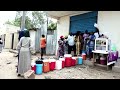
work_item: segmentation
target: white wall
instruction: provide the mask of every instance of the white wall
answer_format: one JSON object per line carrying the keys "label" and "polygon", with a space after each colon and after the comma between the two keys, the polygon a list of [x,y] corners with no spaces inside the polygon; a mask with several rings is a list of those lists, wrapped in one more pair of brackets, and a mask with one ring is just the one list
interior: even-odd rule
{"label": "white wall", "polygon": [[5,42],[5,47],[3,48],[10,49],[11,49],[12,41],[12,34],[10,33],[6,33]]}
{"label": "white wall", "polygon": [[100,32],[104,34],[104,33],[111,39],[113,43],[115,43],[120,54],[120,38],[119,40],[120,34],[120,11],[99,11],[98,14],[98,24],[100,31]]}
{"label": "white wall", "polygon": [[19,35],[16,31],[16,33],[14,33],[14,38],[13,49],[16,49],[18,43],[18,39]]}
{"label": "white wall", "polygon": [[[63,17],[58,20],[57,31],[57,46],[56,46],[58,50],[58,41],[61,35],[62,37],[62,35],[65,36],[69,34],[69,28],[70,20],[69,16],[64,16],[66,17]],[[57,50],[56,53],[57,55]]]}
{"label": "white wall", "polygon": [[35,39],[36,31],[32,30],[30,30],[30,36],[32,43],[33,48],[35,51]]}

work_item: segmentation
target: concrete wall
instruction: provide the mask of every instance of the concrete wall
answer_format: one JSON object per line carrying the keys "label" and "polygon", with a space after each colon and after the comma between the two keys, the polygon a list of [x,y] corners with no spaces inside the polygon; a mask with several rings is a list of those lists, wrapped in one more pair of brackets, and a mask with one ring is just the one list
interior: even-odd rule
{"label": "concrete wall", "polygon": [[3,48],[10,49],[11,49],[12,43],[12,34],[10,33],[6,33],[5,42],[5,47]]}
{"label": "concrete wall", "polygon": [[[57,29],[57,42],[62,34],[64,36],[69,34],[69,28],[70,20],[69,16],[65,16],[65,17],[60,18],[58,22]],[[56,48],[56,55],[57,53],[58,45],[58,41],[56,46],[57,50]]]}
{"label": "concrete wall", "polygon": [[30,30],[30,36],[32,43],[33,48],[35,51],[35,43],[36,39],[35,41],[36,34],[36,31],[32,30]]}
{"label": "concrete wall", "polygon": [[119,40],[120,34],[120,11],[99,11],[98,14],[98,25],[101,33],[105,34],[111,39],[112,43],[116,44],[118,50],[120,53],[120,38]]}
{"label": "concrete wall", "polygon": [[19,35],[16,31],[16,33],[14,33],[14,38],[13,49],[16,49],[18,43],[18,39]]}

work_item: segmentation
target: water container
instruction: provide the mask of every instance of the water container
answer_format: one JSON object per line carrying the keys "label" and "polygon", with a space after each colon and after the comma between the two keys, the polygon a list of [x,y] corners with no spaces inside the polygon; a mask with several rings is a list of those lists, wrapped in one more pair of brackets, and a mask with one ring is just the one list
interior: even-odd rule
{"label": "water container", "polygon": [[100,60],[100,64],[105,65],[107,64],[107,62],[105,58],[103,57],[101,57]]}
{"label": "water container", "polygon": [[72,61],[71,65],[74,66],[76,65],[76,57],[72,57]]}
{"label": "water container", "polygon": [[65,59],[65,65],[66,67],[70,67],[72,63],[72,55],[70,54],[66,54],[64,55]]}
{"label": "water container", "polygon": [[74,57],[76,58],[76,66],[78,63],[78,57]]}
{"label": "water container", "polygon": [[82,56],[83,60],[86,60],[86,54],[84,53],[82,53]]}
{"label": "water container", "polygon": [[78,63],[80,66],[83,62],[83,61],[82,57],[78,57]]}
{"label": "water container", "polygon": [[36,64],[36,74],[42,74],[43,68],[43,64]]}
{"label": "water container", "polygon": [[58,59],[62,61],[62,68],[66,67],[65,66],[65,58],[60,58]]}
{"label": "water container", "polygon": [[38,58],[35,62],[37,63],[35,64],[43,64],[43,62],[38,56]]}
{"label": "water container", "polygon": [[56,60],[56,65],[55,69],[58,70],[62,69],[62,60]]}
{"label": "water container", "polygon": [[43,60],[43,72],[45,73],[50,71],[49,60]]}
{"label": "water container", "polygon": [[36,66],[35,62],[32,62],[31,65],[31,71],[32,69],[35,73],[36,71]]}
{"label": "water container", "polygon": [[49,59],[49,61],[50,71],[56,70],[55,69],[56,60],[54,59]]}

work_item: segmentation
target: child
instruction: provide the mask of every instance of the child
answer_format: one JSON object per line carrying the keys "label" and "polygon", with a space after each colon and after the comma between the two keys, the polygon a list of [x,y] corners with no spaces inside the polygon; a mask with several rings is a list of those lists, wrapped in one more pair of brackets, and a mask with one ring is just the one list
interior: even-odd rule
{"label": "child", "polygon": [[40,42],[41,54],[41,58],[43,61],[43,54],[45,54],[46,42],[45,34],[44,36],[43,34],[41,40],[40,38]]}

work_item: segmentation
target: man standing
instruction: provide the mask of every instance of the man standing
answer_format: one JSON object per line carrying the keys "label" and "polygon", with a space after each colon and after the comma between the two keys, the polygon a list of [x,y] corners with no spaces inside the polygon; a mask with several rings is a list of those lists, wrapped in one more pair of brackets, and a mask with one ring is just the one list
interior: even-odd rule
{"label": "man standing", "polygon": [[41,37],[40,42],[41,54],[41,58],[43,61],[43,54],[45,54],[46,44],[46,40],[45,35],[42,35],[42,39]]}
{"label": "man standing", "polygon": [[70,35],[68,37],[68,54],[71,54],[72,49],[74,51],[74,55],[76,55],[76,49],[74,40],[75,40],[73,35],[72,34],[71,32]]}

